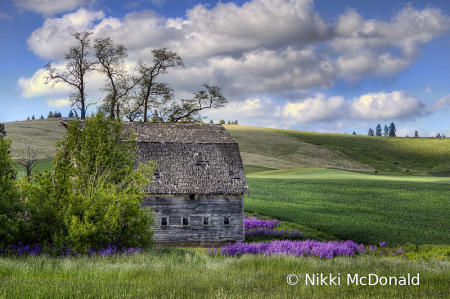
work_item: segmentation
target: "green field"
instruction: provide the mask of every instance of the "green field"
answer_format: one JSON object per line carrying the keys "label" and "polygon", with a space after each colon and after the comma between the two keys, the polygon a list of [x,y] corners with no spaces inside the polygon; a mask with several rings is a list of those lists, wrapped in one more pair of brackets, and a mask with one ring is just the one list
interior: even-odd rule
{"label": "green field", "polygon": [[[224,125],[239,145],[250,191],[244,200],[245,212],[266,219],[277,218],[282,223],[279,228],[300,230],[308,238],[324,241],[341,239],[376,245],[385,240],[390,250],[404,249],[406,258],[378,258],[362,256],[324,260],[305,258],[250,256],[228,258],[207,256],[202,249],[178,249],[168,248],[163,252],[150,252],[140,256],[90,259],[78,258],[0,258],[0,298],[87,298],[118,298],[122,297],[145,298],[167,297],[182,298],[383,298],[447,298],[450,285],[450,140],[446,138],[390,138],[302,132],[231,125]],[[305,286],[304,282],[290,287],[285,278],[291,273],[303,276],[307,273],[376,274],[380,276],[401,276],[408,273],[421,275],[421,286]],[[38,136],[38,157],[42,158],[34,169],[40,170],[51,169],[51,160],[55,153],[54,142],[64,134],[56,120],[6,123],[7,138],[13,139],[12,151],[16,159],[20,154],[19,140],[28,135]]]}

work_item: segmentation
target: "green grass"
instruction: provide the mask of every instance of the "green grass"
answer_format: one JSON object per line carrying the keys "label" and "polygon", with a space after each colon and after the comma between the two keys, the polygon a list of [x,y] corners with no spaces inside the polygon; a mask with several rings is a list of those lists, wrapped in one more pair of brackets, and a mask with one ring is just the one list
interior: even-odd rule
{"label": "green grass", "polygon": [[414,175],[428,175],[434,171],[441,170],[441,174],[447,174],[450,169],[450,161],[448,157],[450,150],[450,139],[446,138],[404,138],[372,137],[366,136],[302,132],[289,130],[269,129],[270,131],[289,136],[308,143],[322,146],[334,151],[341,151],[347,156],[364,164],[372,166],[381,173],[388,174],[390,173]]}
{"label": "green grass", "polygon": [[252,165],[244,165],[244,169],[246,176],[253,173],[262,172],[267,171],[276,170],[276,169],[265,167],[256,166]]}
{"label": "green grass", "polygon": [[[190,250],[170,248],[162,252],[156,251],[128,257],[62,258],[29,257],[25,258],[0,258],[0,298],[237,298],[414,298],[446,298],[450,284],[450,261],[428,260],[411,261],[397,258],[349,257],[326,260],[280,256],[244,256],[237,258],[209,257],[203,253]],[[372,274],[379,276],[407,276],[408,272],[413,276],[420,274],[420,286],[415,286],[347,285],[347,274],[365,276]],[[306,285],[306,274],[312,275],[318,273],[336,276],[340,273],[341,284],[337,286],[317,286]],[[297,285],[287,285],[287,274],[295,274],[300,278]]]}
{"label": "green grass", "polygon": [[262,215],[269,215],[283,221],[288,221],[332,235],[340,239],[347,239],[366,244],[375,244],[385,241],[390,246],[403,245],[409,242],[418,245],[426,244],[443,245],[450,245],[448,234],[450,230],[450,190],[449,179],[438,178],[446,183],[434,182],[437,178],[405,178],[397,180],[380,180],[378,176],[360,175],[354,178],[352,173],[336,170],[296,170],[286,170],[284,175],[275,176],[272,172],[272,177],[257,173],[247,178],[251,194],[245,197],[245,212],[257,212]]}

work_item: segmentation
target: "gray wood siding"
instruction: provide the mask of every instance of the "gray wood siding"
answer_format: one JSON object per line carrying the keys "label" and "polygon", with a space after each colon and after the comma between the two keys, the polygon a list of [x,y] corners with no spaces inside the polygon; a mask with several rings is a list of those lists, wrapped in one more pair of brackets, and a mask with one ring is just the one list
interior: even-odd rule
{"label": "gray wood siding", "polygon": [[[141,207],[151,207],[153,211],[157,213],[154,229],[155,233],[154,237],[156,242],[192,242],[225,241],[244,241],[243,216],[243,195],[196,195],[197,200],[188,200],[188,195],[154,195],[145,197]],[[162,216],[169,217],[169,224],[166,228],[160,226]],[[202,226],[202,216],[210,217],[211,222],[209,226]],[[182,226],[181,220],[181,216],[190,218],[189,226]],[[223,216],[230,216],[230,226],[224,226],[223,224]]]}

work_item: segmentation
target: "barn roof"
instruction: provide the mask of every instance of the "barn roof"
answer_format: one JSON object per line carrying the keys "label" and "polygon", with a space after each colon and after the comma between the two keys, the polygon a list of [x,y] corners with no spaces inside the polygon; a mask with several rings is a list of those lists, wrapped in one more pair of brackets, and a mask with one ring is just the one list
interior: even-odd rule
{"label": "barn roof", "polygon": [[145,162],[156,159],[158,167],[153,177],[153,182],[145,188],[146,193],[153,194],[250,194],[246,179],[238,145],[237,143],[222,125],[214,124],[124,122],[124,131],[134,130],[138,146],[139,157],[135,164],[136,168],[139,162]]}

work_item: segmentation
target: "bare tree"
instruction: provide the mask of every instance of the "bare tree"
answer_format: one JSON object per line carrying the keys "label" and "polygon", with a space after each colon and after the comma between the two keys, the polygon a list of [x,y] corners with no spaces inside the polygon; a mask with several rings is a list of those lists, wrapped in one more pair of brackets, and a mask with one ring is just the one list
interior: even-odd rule
{"label": "bare tree", "polygon": [[150,96],[169,94],[171,90],[167,84],[156,83],[155,80],[158,75],[168,73],[168,69],[171,68],[184,67],[183,61],[176,52],[168,51],[167,48],[157,50],[152,50],[153,56],[153,66],[149,67],[140,58],[138,61],[138,66],[136,70],[140,73],[141,77],[139,84],[141,88],[141,95],[143,104],[144,122],[147,122],[148,116],[148,109],[153,108],[151,107]]}
{"label": "bare tree", "polygon": [[202,86],[206,87],[207,91],[202,91],[194,93],[195,97],[192,99],[186,100],[182,100],[182,105],[174,104],[169,110],[170,114],[168,119],[172,122],[177,122],[182,121],[186,122],[199,121],[207,117],[199,117],[199,111],[206,109],[213,108],[217,108],[224,107],[224,104],[228,102],[225,97],[221,93],[221,88],[205,84]]}
{"label": "bare tree", "polygon": [[95,65],[98,63],[89,61],[86,58],[88,54],[88,49],[90,49],[89,40],[88,36],[94,34],[91,32],[78,33],[72,34],[81,44],[80,46],[70,48],[69,54],[65,54],[65,58],[69,61],[66,66],[67,71],[61,73],[52,67],[52,62],[47,64],[46,68],[49,74],[46,78],[45,84],[48,84],[53,79],[52,89],[56,83],[64,82],[75,88],[78,92],[70,94],[71,108],[75,105],[81,112],[81,119],[85,119],[86,110],[90,104],[86,105],[87,94],[85,92],[85,82],[84,77],[87,72],[95,70]]}
{"label": "bare tree", "polygon": [[30,136],[28,140],[24,140],[22,143],[22,154],[23,154],[19,161],[17,161],[18,164],[23,166],[26,168],[27,172],[28,182],[30,179],[31,172],[38,160],[36,157],[36,151],[32,140]]}
{"label": "bare tree", "polygon": [[108,96],[105,99],[104,103],[109,109],[108,114],[111,119],[114,119],[116,115],[120,115],[120,107],[123,106],[123,100],[127,99],[126,96],[130,90],[131,90],[139,83],[141,79],[134,76],[125,76],[126,72],[124,59],[128,57],[127,50],[123,45],[117,45],[109,38],[97,38],[94,44],[95,54],[100,66],[97,71],[107,75],[107,85],[102,90],[108,92]]}

